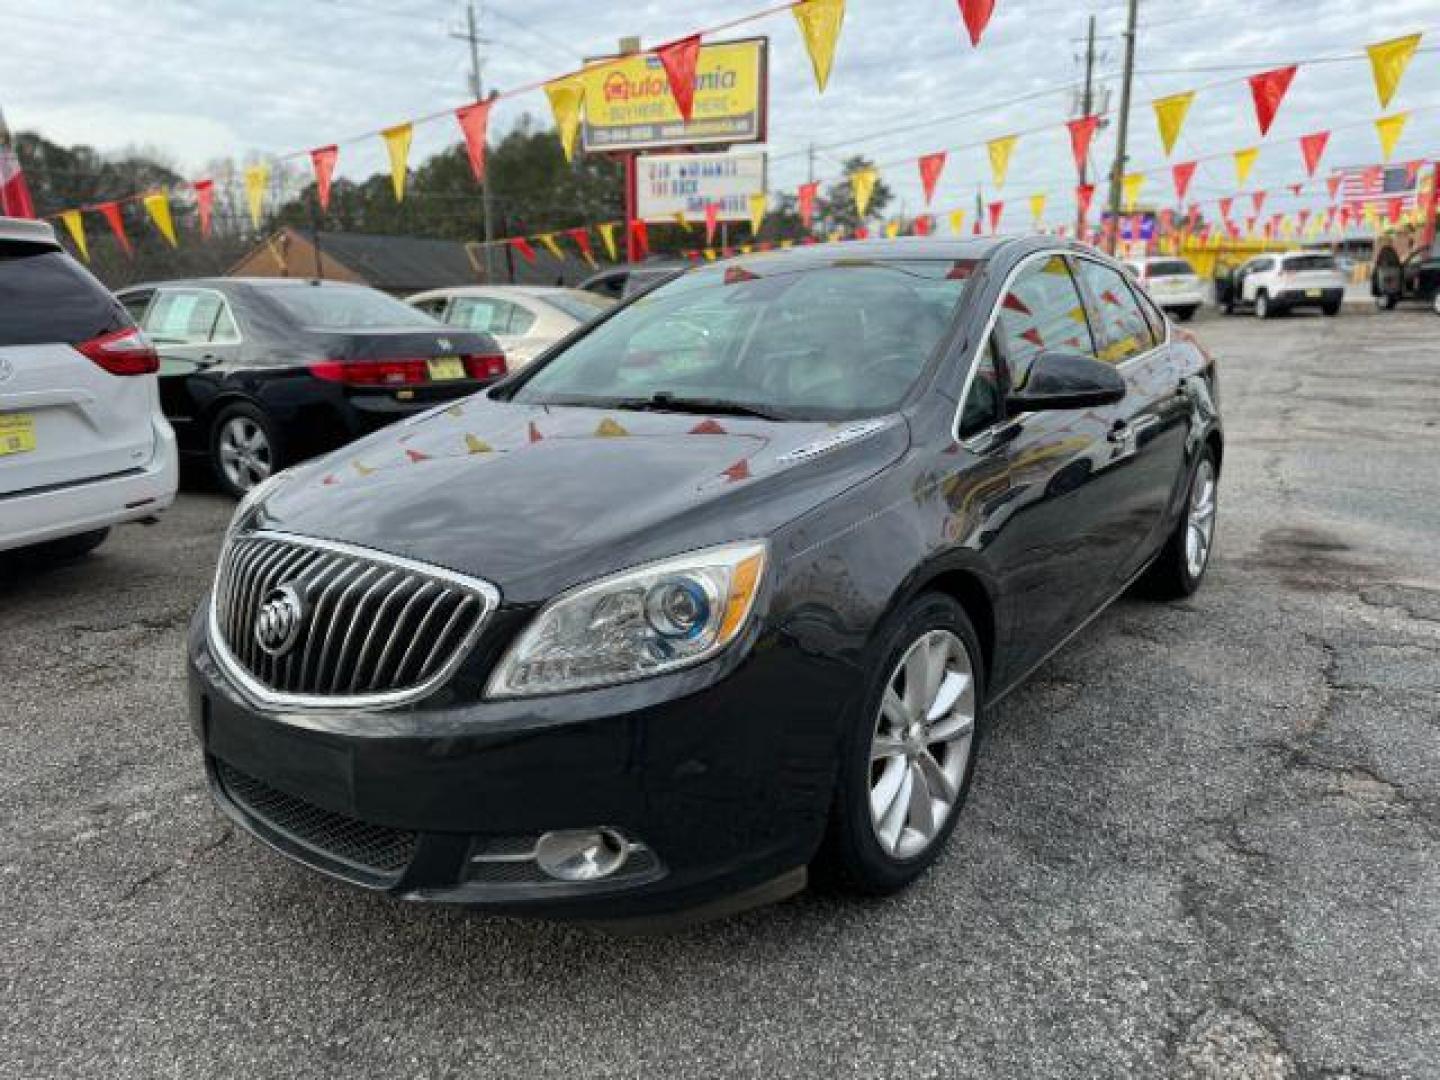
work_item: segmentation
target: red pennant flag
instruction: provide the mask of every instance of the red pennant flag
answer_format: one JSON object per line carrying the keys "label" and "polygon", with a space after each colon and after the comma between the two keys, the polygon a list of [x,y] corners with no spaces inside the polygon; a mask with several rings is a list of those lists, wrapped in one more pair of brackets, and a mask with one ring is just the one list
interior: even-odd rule
{"label": "red pennant flag", "polygon": [[1403,212],[1403,198],[1397,198],[1388,199],[1388,217],[1391,224],[1398,224],[1402,218]]}
{"label": "red pennant flag", "polygon": [[993,14],[995,0],[958,0],[963,20],[973,46],[977,46]]}
{"label": "red pennant flag", "polygon": [[1253,234],[1257,228],[1258,219],[1256,215],[1246,216],[1246,229],[1247,233]]}
{"label": "red pennant flag", "polygon": [[646,224],[643,219],[636,218],[629,221],[629,230],[634,242],[637,258],[643,260],[648,257],[649,250],[648,243],[648,232]]}
{"label": "red pennant flag", "polygon": [[1303,189],[1303,184],[1297,183],[1287,185],[1289,192],[1294,196],[1298,197],[1301,193]]}
{"label": "red pennant flag", "polygon": [[1249,80],[1260,130],[1262,136],[1267,134],[1283,99],[1297,71],[1296,64],[1251,76]]}
{"label": "red pennant flag", "polygon": [[1188,208],[1188,218],[1190,226],[1193,229],[1198,225],[1200,217],[1200,207],[1198,203],[1191,203]]}
{"label": "red pennant flag", "polygon": [[518,254],[528,262],[533,263],[536,261],[537,255],[533,247],[525,237],[514,237],[508,241]]}
{"label": "red pennant flag", "polygon": [[1222,218],[1229,222],[1233,205],[1233,197],[1223,197],[1218,200],[1218,205]]}
{"label": "red pennant flag", "polygon": [[211,235],[213,213],[214,183],[212,179],[203,179],[195,182],[193,186],[195,194],[202,238],[207,238]]}
{"label": "red pennant flag", "polygon": [[1095,184],[1084,184],[1076,186],[1075,193],[1081,216],[1088,217],[1095,190]]}
{"label": "red pennant flag", "polygon": [[533,444],[543,440],[543,436],[533,420],[528,424],[528,431],[527,435],[528,441]]}
{"label": "red pennant flag", "polygon": [[927,214],[921,214],[913,221],[913,229],[914,235],[922,237],[930,235],[932,228],[933,219]]}
{"label": "red pennant flag", "polygon": [[1343,177],[1339,174],[1333,174],[1326,180],[1329,196],[1332,202],[1336,199]]}
{"label": "red pennant flag", "polygon": [[1406,170],[1406,182],[1408,187],[1412,187],[1416,185],[1419,171],[1423,163],[1417,160],[1406,162],[1404,166]]}
{"label": "red pennant flag", "polygon": [[707,419],[702,421],[689,430],[689,434],[696,435],[726,435],[727,431],[719,422],[713,419]]}
{"label": "red pennant flag", "polygon": [[857,240],[867,240],[869,237],[869,232],[868,228],[862,225],[857,227],[854,232],[853,238]]}
{"label": "red pennant flag", "polygon": [[1322,131],[1307,135],[1301,138],[1300,145],[1303,158],[1308,176],[1313,177],[1326,148],[1330,135],[1329,131]]}
{"label": "red pennant flag", "polygon": [[1300,231],[1304,230],[1311,216],[1311,211],[1308,209],[1301,209],[1297,211],[1297,215]]}
{"label": "red pennant flag", "polygon": [[1185,200],[1190,185],[1197,167],[1197,162],[1190,161],[1175,164],[1172,168],[1172,174],[1177,200],[1181,201]]}
{"label": "red pennant flag", "polygon": [[1099,118],[1096,114],[1066,121],[1077,171],[1084,173],[1090,146],[1098,125]]}
{"label": "red pennant flag", "polygon": [[1259,215],[1262,211],[1263,206],[1266,200],[1266,192],[1263,190],[1257,190],[1251,194],[1253,207],[1256,215]]}
{"label": "red pennant flag", "polygon": [[989,204],[988,209],[990,230],[994,234],[998,229],[998,225],[1002,216],[1004,207],[1004,201],[994,201]]}
{"label": "red pennant flag", "polygon": [[798,209],[804,227],[809,229],[812,223],[815,199],[818,191],[818,182],[812,182],[801,185],[798,190]]}
{"label": "red pennant flag", "polygon": [[688,123],[692,117],[696,70],[701,43],[700,35],[696,34],[657,48],[656,54],[665,72],[680,115]]}
{"label": "red pennant flag", "polygon": [[112,201],[100,204],[94,208],[103,216],[119,244],[126,254],[133,257],[133,249],[124,228],[120,205],[116,202]]}
{"label": "red pennant flag", "polygon": [[[714,238],[718,227],[719,204],[714,202],[707,202],[705,206],[705,234],[707,247],[713,245]],[[802,217],[805,217],[804,210],[802,206]],[[805,224],[808,226],[808,219]]]}
{"label": "red pennant flag", "polygon": [[319,205],[322,212],[327,210],[331,191],[331,181],[338,155],[338,146],[330,145],[314,149],[310,151],[315,177]]}
{"label": "red pennant flag", "polygon": [[943,151],[922,156],[919,160],[918,164],[925,200],[927,206],[931,203],[939,179],[947,160],[947,154]]}
{"label": "red pennant flag", "polygon": [[488,121],[492,100],[474,102],[456,110],[456,117],[465,140],[469,162],[476,182],[483,180],[485,173],[485,161]]}
{"label": "red pennant flag", "polygon": [[594,254],[588,228],[580,227],[568,230],[567,234],[576,245],[582,256],[588,264],[594,264]]}
{"label": "red pennant flag", "polygon": [[748,467],[748,463],[745,459],[741,459],[722,471],[722,475],[726,477],[729,482],[737,482],[752,478]]}
{"label": "red pennant flag", "polygon": [[1169,233],[1173,231],[1174,225],[1174,221],[1173,212],[1169,209],[1163,209],[1160,213],[1160,228],[1163,233]]}

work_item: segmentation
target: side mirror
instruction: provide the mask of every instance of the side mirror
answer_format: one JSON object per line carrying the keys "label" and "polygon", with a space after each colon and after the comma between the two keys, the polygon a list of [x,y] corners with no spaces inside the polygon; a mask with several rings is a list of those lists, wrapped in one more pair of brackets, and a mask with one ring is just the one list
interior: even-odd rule
{"label": "side mirror", "polygon": [[1043,352],[1034,361],[1024,388],[1013,392],[1006,399],[1010,414],[1061,409],[1083,409],[1113,404],[1122,400],[1126,392],[1126,381],[1114,367],[1088,356],[1063,352]]}

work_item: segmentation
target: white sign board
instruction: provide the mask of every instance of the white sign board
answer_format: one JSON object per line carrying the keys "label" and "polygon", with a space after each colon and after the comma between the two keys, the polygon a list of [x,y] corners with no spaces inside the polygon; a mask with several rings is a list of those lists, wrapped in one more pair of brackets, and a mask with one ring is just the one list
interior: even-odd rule
{"label": "white sign board", "polygon": [[637,163],[638,217],[648,221],[671,221],[682,211],[689,220],[704,222],[706,204],[715,203],[719,206],[718,219],[722,221],[749,221],[750,215],[749,196],[765,192],[766,157],[764,153],[664,154],[638,157]]}

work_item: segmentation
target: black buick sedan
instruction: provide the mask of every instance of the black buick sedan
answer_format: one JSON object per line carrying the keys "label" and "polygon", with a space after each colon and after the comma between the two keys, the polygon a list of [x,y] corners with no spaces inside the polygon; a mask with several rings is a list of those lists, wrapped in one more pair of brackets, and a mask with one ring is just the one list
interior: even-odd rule
{"label": "black buick sedan", "polygon": [[290,278],[217,278],[174,281],[130,287],[117,294],[156,346],[161,362],[159,381],[162,408],[174,428],[181,454],[208,461],[221,488],[239,497],[274,472],[445,401],[471,394],[507,373],[506,359],[490,335],[446,326],[386,294],[364,286]]}
{"label": "black buick sedan", "polygon": [[280,852],[333,877],[403,897],[570,918],[658,920],[733,910],[799,890],[814,867],[865,893],[901,889],[939,856],[963,807],[988,713],[1038,665],[1137,581],[1157,597],[1184,597],[1200,585],[1213,543],[1222,443],[1213,363],[1113,262],[1085,247],[1037,239],[866,242],[796,249],[697,268],[620,306],[555,352],[496,386],[268,480],[237,509],[213,586],[189,633],[191,707],[215,801],[236,823]]}

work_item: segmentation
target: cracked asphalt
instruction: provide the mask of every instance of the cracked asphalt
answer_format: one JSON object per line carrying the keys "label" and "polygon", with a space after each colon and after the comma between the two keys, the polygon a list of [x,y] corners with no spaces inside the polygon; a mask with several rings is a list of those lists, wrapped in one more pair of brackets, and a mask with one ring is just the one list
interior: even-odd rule
{"label": "cracked asphalt", "polygon": [[0,592],[0,1077],[415,1077],[846,1076],[1367,1078],[1440,1076],[1440,319],[1418,311],[1376,316],[1348,311],[1344,318],[1204,319],[1195,329],[1220,358],[1228,436],[1216,561],[1200,594],[1176,606],[1123,599],[1003,707],[983,748],[970,806],[940,866],[907,895],[876,903],[815,894],[665,939],[614,938],[596,931],[397,904],[319,880],[235,834],[209,806],[183,708],[182,627],[206,585],[229,504],[214,494],[186,493],[158,527],[121,529],[93,558],[67,567],[11,569]]}

